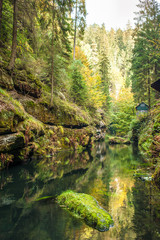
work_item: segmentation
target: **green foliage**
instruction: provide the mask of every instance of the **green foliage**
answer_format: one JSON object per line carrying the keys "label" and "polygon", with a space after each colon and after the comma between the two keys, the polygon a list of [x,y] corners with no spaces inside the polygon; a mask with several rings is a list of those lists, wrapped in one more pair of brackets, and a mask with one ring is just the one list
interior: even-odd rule
{"label": "green foliage", "polygon": [[130,140],[128,138],[124,138],[115,136],[112,136],[106,135],[105,139],[105,143],[106,142],[110,144],[130,144]]}
{"label": "green foliage", "polygon": [[135,116],[135,107],[133,99],[133,95],[130,91],[130,89],[125,88],[120,91],[118,99],[114,98],[113,97],[112,104],[112,110],[111,121],[109,131],[110,129],[111,134],[115,134],[122,137],[127,135],[130,129],[130,124],[132,120]]}
{"label": "green foliage", "polygon": [[147,116],[143,116],[143,115],[141,116],[137,116],[139,117],[135,118],[131,121],[130,128],[132,132],[131,138],[133,140],[131,141],[138,142],[139,136],[141,133],[141,129],[144,127],[147,120]]}
{"label": "green foliage", "polygon": [[130,127],[131,129],[139,131],[142,125],[142,123],[144,123],[146,119],[146,117],[145,116],[142,116],[138,117],[132,120]]}
{"label": "green foliage", "polygon": [[[15,68],[24,69],[28,72],[31,72],[37,76],[50,87],[50,81],[53,70],[54,78],[54,87],[55,91],[60,88],[68,90],[67,82],[68,78],[68,67],[71,56],[72,49],[71,44],[71,39],[73,27],[72,21],[70,13],[73,11],[74,5],[74,1],[72,0],[63,1],[63,2],[55,0],[53,7],[53,2],[44,1],[36,1],[31,0],[27,1],[18,1],[18,18],[17,41],[17,56]],[[3,34],[1,39],[3,48],[0,49],[3,53],[3,61],[7,60],[7,66],[9,60],[12,42],[13,11],[13,7],[10,1],[8,0],[3,1],[2,24],[2,32]],[[78,8],[80,15],[84,11],[83,18],[79,18],[79,25],[85,25],[81,23],[85,21],[85,1],[79,1]],[[52,64],[53,66],[52,59],[54,63],[54,70]],[[54,50],[54,54],[52,54],[52,50]]]}
{"label": "green foliage", "polygon": [[159,163],[156,167],[155,171],[153,175],[153,177],[154,181],[159,188],[160,188],[160,166]]}
{"label": "green foliage", "polygon": [[7,167],[7,169],[10,164],[11,162],[12,164],[14,156],[10,154],[6,153],[1,153],[0,156],[0,170],[1,170]]}
{"label": "green foliage", "polygon": [[155,46],[155,42],[157,42],[160,37],[160,23],[159,12],[160,10],[158,4],[155,0],[151,0],[147,1],[140,1],[139,8],[139,12],[137,12],[137,16],[136,20],[137,20],[135,32],[135,43],[133,51],[132,66],[133,75],[132,76],[132,87],[136,101],[139,102],[147,100],[149,107],[154,99],[154,95],[152,92],[150,87],[151,83],[155,81],[159,77],[160,69],[160,62],[159,49]]}
{"label": "green foliage", "polygon": [[73,98],[74,102],[75,102],[79,105],[86,105],[86,100],[87,102],[88,96],[87,87],[82,75],[81,72],[82,65],[80,61],[76,60],[77,61],[74,61],[71,67],[71,77],[72,81],[71,86],[71,95]]}
{"label": "green foliage", "polygon": [[13,22],[12,13],[12,6],[9,0],[5,0],[4,2],[3,0],[3,10],[2,27],[2,31],[1,31],[2,33],[1,40],[3,43],[5,47],[4,50],[8,54],[7,44],[11,44],[12,34],[12,26]]}
{"label": "green foliage", "polygon": [[106,32],[104,25],[100,26],[95,24],[88,27],[85,32],[84,40],[82,44],[82,49],[86,55],[90,66],[95,74],[99,74],[101,77],[101,89],[105,96],[106,101],[103,103],[103,107],[108,114],[111,107],[111,94],[116,95],[120,88],[125,87],[125,86],[130,87],[131,83],[131,73],[130,69],[131,65],[130,60],[132,57],[133,40],[132,35],[133,31],[130,25],[128,25],[126,30],[123,31],[119,29],[115,32],[112,28],[109,32]]}

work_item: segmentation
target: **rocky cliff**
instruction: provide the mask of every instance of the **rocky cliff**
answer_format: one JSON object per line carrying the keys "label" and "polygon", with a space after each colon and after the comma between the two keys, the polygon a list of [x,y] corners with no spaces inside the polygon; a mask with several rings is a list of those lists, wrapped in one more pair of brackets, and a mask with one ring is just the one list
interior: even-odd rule
{"label": "rocky cliff", "polygon": [[102,111],[94,111],[90,112],[85,110],[81,107],[68,100],[63,93],[59,92],[54,94],[54,101],[52,106],[50,106],[50,94],[46,90],[42,83],[38,79],[22,70],[17,72],[11,73],[1,67],[0,70],[0,169],[4,168],[10,164],[23,161],[33,154],[38,154],[42,155],[49,154],[54,154],[55,152],[65,148],[72,149],[78,149],[80,150],[91,145],[96,138],[98,140],[104,137],[105,127],[105,121]]}

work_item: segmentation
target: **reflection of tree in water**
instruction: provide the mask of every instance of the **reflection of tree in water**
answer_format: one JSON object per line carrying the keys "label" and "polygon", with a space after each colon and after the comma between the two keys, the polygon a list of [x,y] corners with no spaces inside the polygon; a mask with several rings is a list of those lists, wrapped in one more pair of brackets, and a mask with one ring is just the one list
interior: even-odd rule
{"label": "reflection of tree in water", "polygon": [[132,202],[132,188],[134,184],[133,173],[135,169],[140,165],[139,159],[135,158],[135,157],[132,153],[132,148],[127,146],[122,146],[119,145],[115,146],[110,146],[108,154],[109,154],[108,158],[110,158],[110,169],[111,173],[110,186],[110,193],[109,210],[114,220],[114,226],[108,233],[108,237],[111,239],[135,239],[135,233],[131,226],[133,226],[132,219],[134,212],[134,208]]}
{"label": "reflection of tree in water", "polygon": [[35,178],[36,178],[42,181],[46,182],[52,179],[61,178],[62,178],[64,174],[71,172],[73,170],[83,169],[88,168],[88,163],[89,165],[91,160],[90,153],[87,151],[83,151],[80,155],[78,152],[62,151],[64,152],[60,152],[56,155],[52,156],[47,156],[39,161],[35,165],[35,169],[36,173]]}
{"label": "reflection of tree in water", "polygon": [[[77,157],[75,154],[67,153],[62,159],[62,155],[57,157],[58,166],[64,169],[63,174],[61,175],[53,172],[49,166],[43,168],[29,167],[25,166],[24,168],[17,167],[17,171],[13,170],[13,175],[6,173],[3,177],[4,182],[3,187],[5,190],[5,194],[2,193],[2,199],[6,198],[4,207],[1,209],[0,222],[0,239],[7,240],[14,240],[21,239],[26,240],[35,239],[41,240],[60,239],[65,239],[65,230],[69,228],[67,226],[72,219],[69,214],[67,215],[64,210],[62,210],[52,202],[51,204],[38,205],[33,201],[41,196],[52,195],[56,195],[70,188],[74,189],[76,180],[78,178],[87,170],[89,159],[87,152],[85,152]],[[50,172],[57,176],[58,177],[45,183],[41,180],[49,180],[48,177]],[[41,174],[43,174],[47,168],[47,179],[41,178]],[[13,203],[11,203],[10,196],[14,199]],[[9,207],[5,207],[7,203],[9,203]],[[60,163],[60,158],[61,156],[61,166]],[[57,234],[55,231],[57,229]],[[73,223],[69,226],[73,225]]]}
{"label": "reflection of tree in water", "polygon": [[[138,180],[134,181],[133,174],[134,170],[140,166],[141,162],[138,155],[134,155],[131,147],[125,146],[108,146],[104,143],[98,143],[95,147],[95,151],[92,159],[87,152],[80,154],[67,153],[65,154],[61,153],[56,159],[54,171],[51,167],[52,163],[47,166],[49,158],[43,159],[39,166],[35,166],[31,168],[24,167],[23,170],[18,169],[15,174],[10,172],[3,177],[3,190],[0,196],[9,196],[8,193],[12,195],[14,202],[7,206],[1,207],[0,224],[0,239],[7,240],[15,240],[19,239],[28,240],[81,240],[85,239],[92,240],[129,240],[133,239],[142,240],[152,239],[155,240],[160,239],[159,231],[160,227],[160,208],[159,206],[160,198],[157,194],[157,190],[152,190],[152,194],[150,194],[151,187]],[[101,206],[103,206],[112,216],[114,220],[114,227],[107,232],[101,233],[87,226],[81,221],[76,219],[63,209],[60,209],[53,201],[35,203],[33,200],[40,196],[57,195],[68,189],[72,189],[76,191],[90,194],[96,198]],[[43,160],[46,165],[43,169]],[[46,179],[43,174],[46,170]]]}
{"label": "reflection of tree in water", "polygon": [[[133,220],[134,224],[134,231],[135,231],[137,235],[136,239],[147,240],[152,240],[150,239],[156,240],[160,239],[160,213],[159,215],[155,214],[157,213],[157,205],[160,201],[160,192],[158,195],[157,190],[157,188],[155,193],[154,185],[153,187],[151,183],[144,182],[140,180],[136,179],[135,185],[133,189],[133,194],[134,214]],[[156,203],[155,201],[156,198]]]}
{"label": "reflection of tree in water", "polygon": [[97,143],[95,147],[94,159],[92,163],[86,173],[79,178],[76,183],[76,190],[79,192],[83,192],[91,195],[96,198],[99,203],[100,203],[106,210],[108,205],[109,199],[108,191],[109,189],[109,182],[110,176],[109,163],[106,158],[107,154],[107,150],[106,145],[105,143]]}
{"label": "reflection of tree in water", "polygon": [[[136,235],[132,227],[133,227],[132,218],[134,214],[134,208],[132,202],[132,188],[134,184],[133,173],[136,168],[140,166],[140,162],[137,158],[138,155],[134,156],[132,152],[132,148],[127,146],[111,146],[107,147],[104,143],[102,144],[96,144],[96,153],[93,162],[88,171],[77,180],[76,189],[81,192],[85,192],[90,194],[96,198],[99,201],[100,205],[107,209],[112,216],[115,222],[114,227],[105,235],[112,239],[134,239]],[[101,235],[101,239],[105,239],[104,236]]]}

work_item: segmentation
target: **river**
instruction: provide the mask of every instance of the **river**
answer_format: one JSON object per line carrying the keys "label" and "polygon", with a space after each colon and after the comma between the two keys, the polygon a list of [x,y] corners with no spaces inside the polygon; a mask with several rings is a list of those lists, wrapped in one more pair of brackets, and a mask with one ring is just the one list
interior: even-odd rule
{"label": "river", "polygon": [[[151,181],[146,181],[142,178],[134,175],[135,171],[142,172],[150,169],[149,163],[146,163],[136,149],[131,146],[120,145],[110,146],[103,142],[96,144],[92,153],[88,151],[79,154],[66,151],[59,153],[56,157],[56,161],[52,156],[48,156],[44,159],[31,161],[21,166],[17,166],[1,172],[0,175],[0,240],[81,240],[85,239],[100,240],[156,240],[160,239],[160,191],[153,185]],[[42,201],[34,201],[38,198],[44,196],[55,196],[68,189],[89,194],[96,198],[100,205],[110,213],[114,221],[114,226],[110,228],[108,232],[100,232],[88,226],[83,222],[71,216],[69,212],[59,207],[56,202],[50,199]]]}

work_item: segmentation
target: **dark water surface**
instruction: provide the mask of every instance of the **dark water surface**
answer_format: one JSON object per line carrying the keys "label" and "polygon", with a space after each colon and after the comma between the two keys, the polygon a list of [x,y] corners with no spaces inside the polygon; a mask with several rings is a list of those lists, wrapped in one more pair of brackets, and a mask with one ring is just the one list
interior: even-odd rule
{"label": "dark water surface", "polygon": [[[49,156],[41,160],[38,165],[31,164],[16,167],[0,173],[0,240],[83,240],[87,239],[98,240],[156,240],[160,239],[160,191],[149,182],[148,182],[133,176],[135,170],[143,168],[149,168],[139,155],[137,151],[130,146],[109,146],[104,143],[97,143],[94,154],[86,152],[79,154],[75,154],[68,152],[62,152],[57,156],[56,161]],[[83,192],[94,196],[102,207],[108,211],[112,216],[114,221],[114,225],[108,232],[100,232],[89,227],[81,221],[71,216],[68,212],[61,208],[52,200],[37,202],[34,201],[41,196],[55,196],[68,189],[72,189],[78,192]]]}

